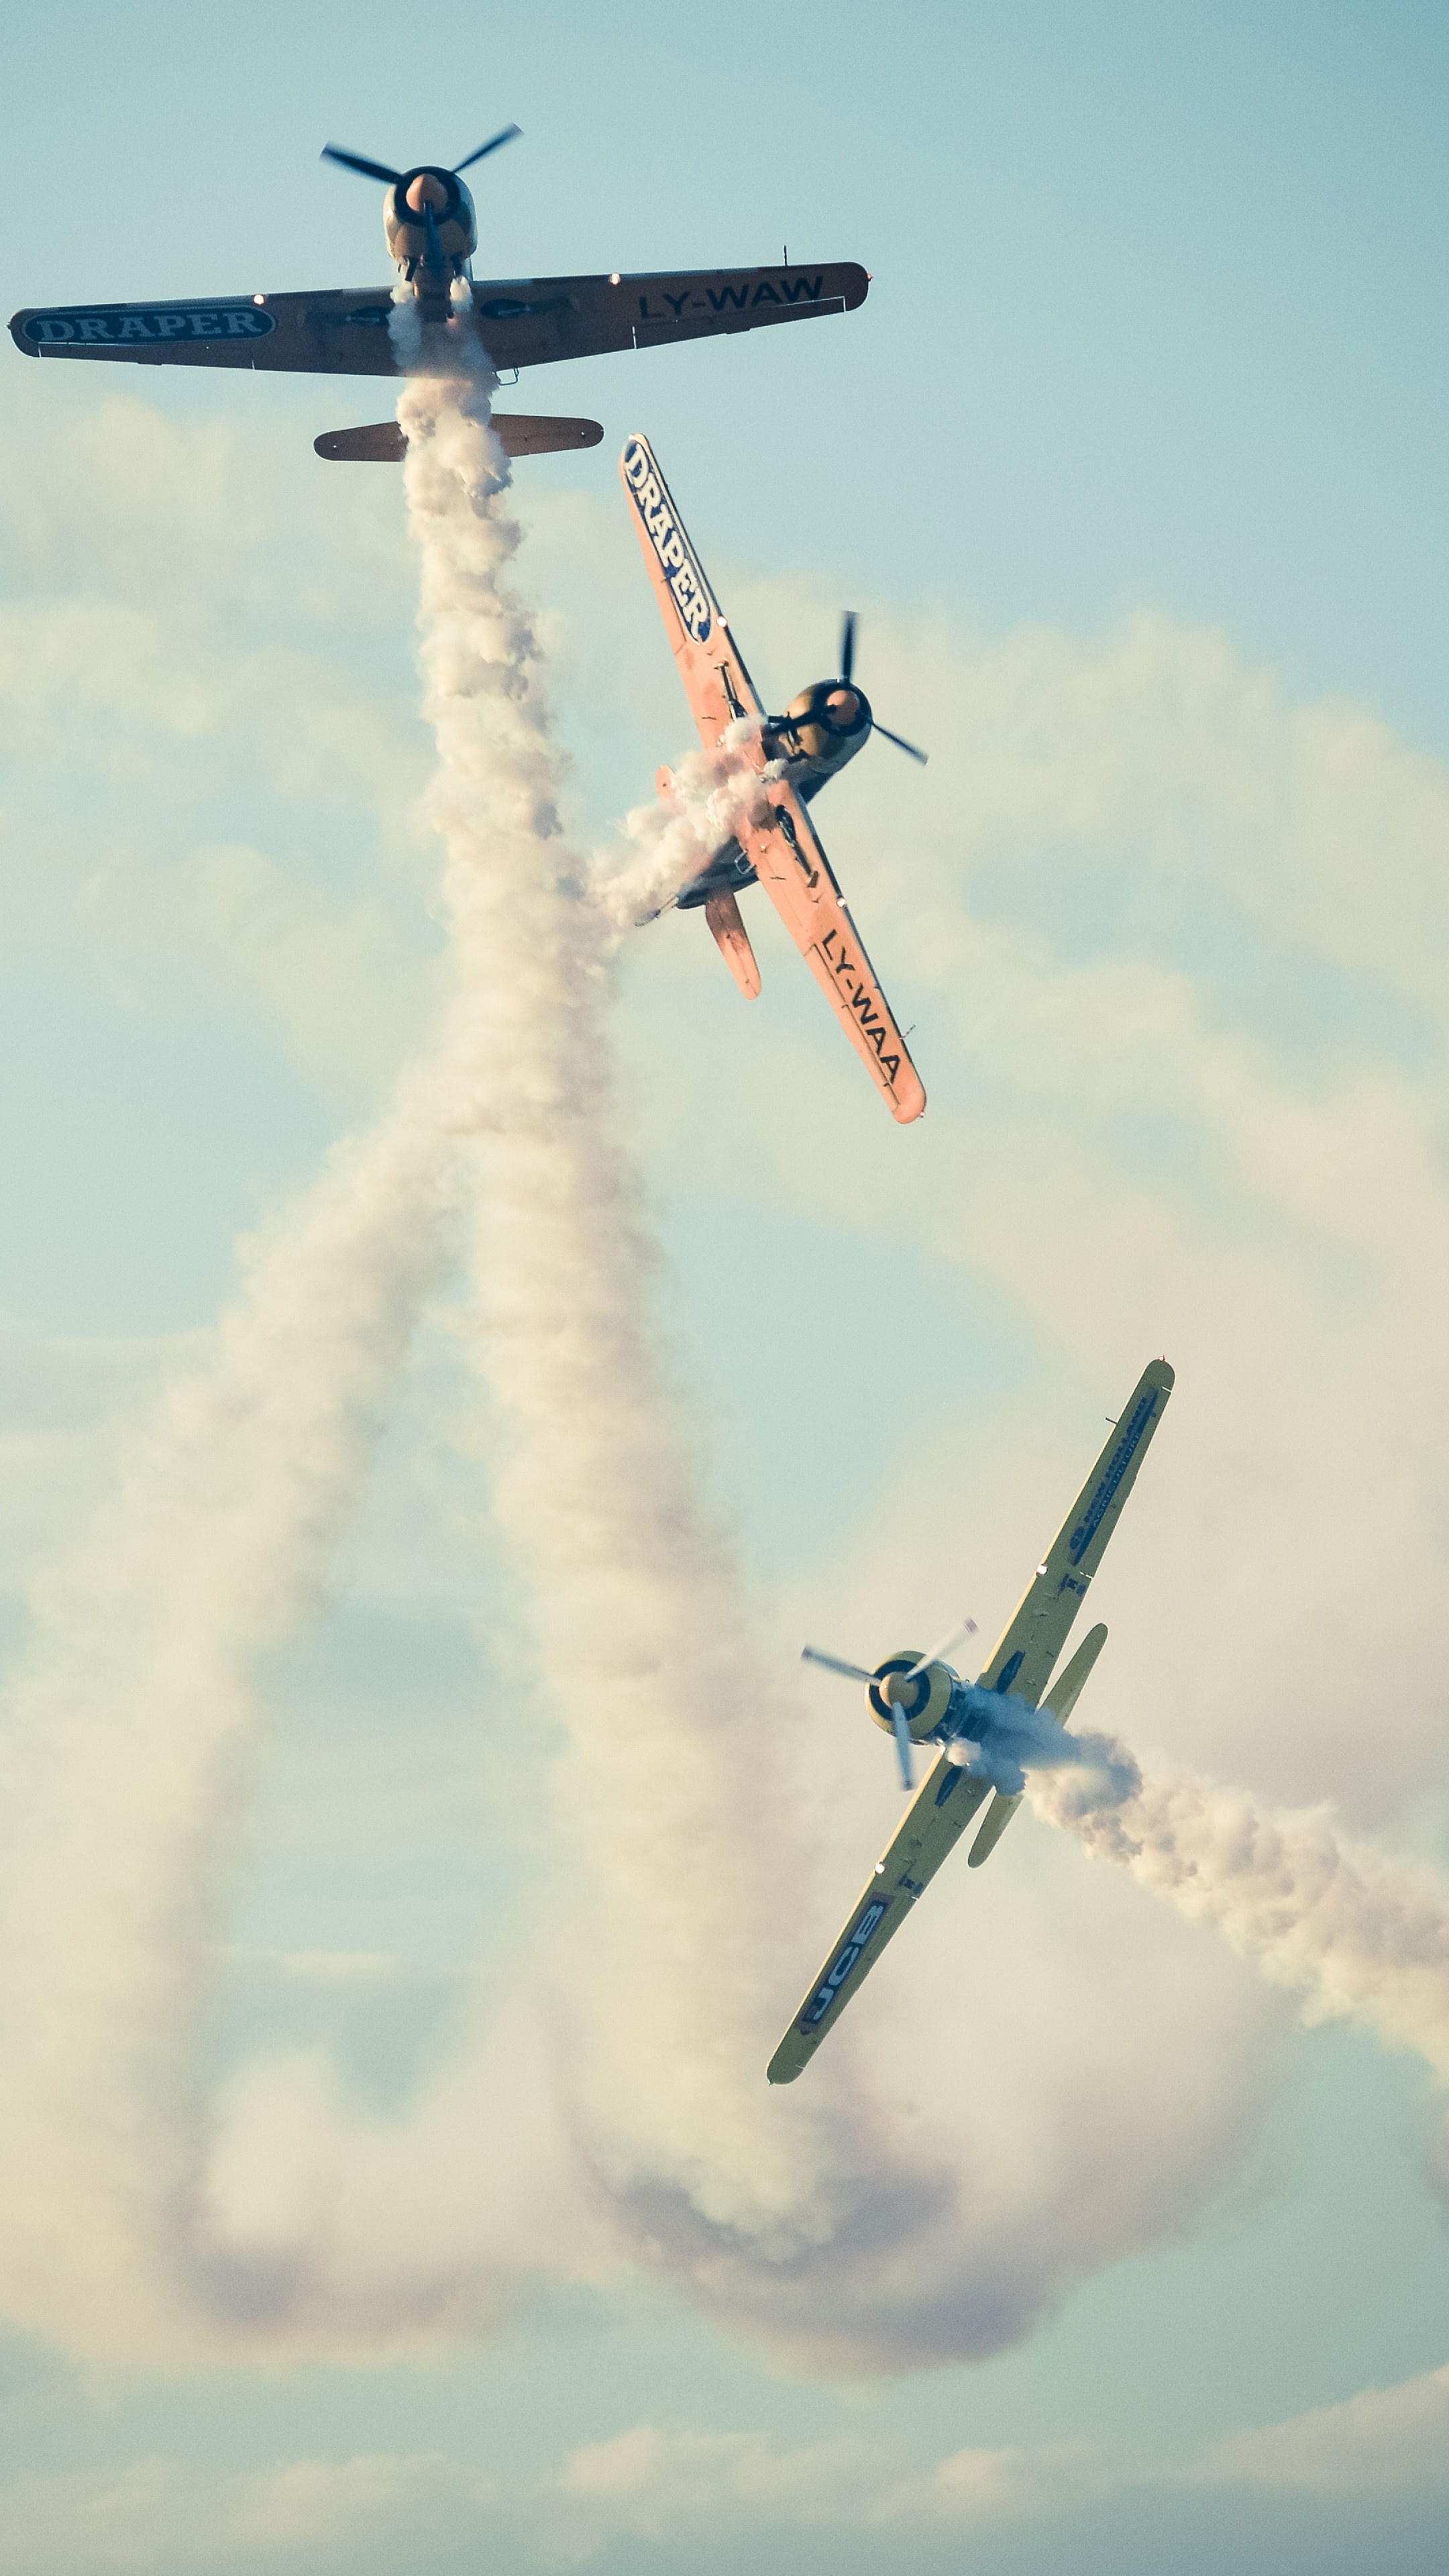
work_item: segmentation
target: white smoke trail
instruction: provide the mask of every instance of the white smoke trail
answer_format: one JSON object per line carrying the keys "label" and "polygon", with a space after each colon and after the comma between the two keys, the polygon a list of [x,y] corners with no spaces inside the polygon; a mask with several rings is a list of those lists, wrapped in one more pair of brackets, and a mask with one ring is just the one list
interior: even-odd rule
{"label": "white smoke trail", "polygon": [[[771,1786],[775,1716],[751,1656],[729,1548],[698,1510],[692,1462],[647,1313],[653,1255],[611,1109],[604,1017],[615,932],[606,906],[587,897],[558,832],[555,762],[528,623],[502,581],[518,532],[499,504],[507,467],[487,424],[488,373],[465,355],[464,373],[410,380],[402,398],[409,511],[421,550],[423,659],[440,756],[433,798],[459,992],[443,1031],[374,1137],[340,1150],[320,1190],[255,1251],[248,1293],[220,1329],[215,1359],[179,1390],[132,1460],[121,1492],[42,1591],[32,1652],[9,1687],[1,1790],[10,1842],[0,1859],[0,2309],[87,2355],[133,2360],[357,2331],[373,2349],[406,2319],[487,2322],[527,2259],[501,2208],[464,2257],[426,2232],[391,2265],[360,2259],[381,2194],[417,2195],[441,2101],[464,2120],[474,2197],[494,2196],[498,2162],[480,2171],[482,2106],[509,2081],[486,2040],[398,2137],[341,2136],[342,2184],[314,2142],[333,2114],[293,2082],[291,2130],[264,2076],[261,2129],[231,2123],[208,2176],[208,2114],[194,2076],[199,2005],[259,1709],[254,1666],[307,1613],[367,1466],[370,1432],[487,1141],[475,1352],[518,1430],[497,1508],[540,1602],[541,1658],[571,1727],[571,1755],[548,1794],[547,1846],[561,1859],[553,2024],[580,2140],[623,2234],[677,2269],[768,2271],[793,2252],[816,2254],[863,2197],[889,2208],[890,2157],[867,2152],[824,2089],[782,2118],[761,2079],[778,2007],[770,1965],[800,1871]],[[560,2205],[545,2220],[569,2261],[586,2235]],[[343,2211],[318,2228],[312,2178],[326,2171]],[[283,2224],[257,2210],[275,2184]]]}
{"label": "white smoke trail", "polygon": [[[530,625],[506,580],[519,535],[503,503],[507,467],[488,427],[489,370],[453,327],[440,376],[415,375],[401,399],[410,521],[420,548],[422,659],[439,760],[431,813],[444,839],[450,932],[485,1042],[488,1109],[474,1250],[477,1370],[511,1434],[494,1486],[497,1518],[536,1608],[538,1657],[565,1730],[566,1752],[541,1779],[518,1743],[519,1800],[533,1817],[549,1902],[540,1946],[553,2075],[531,2080],[558,2089],[615,2241],[691,2288],[715,2312],[834,2367],[858,2368],[994,2347],[1020,2330],[1080,2244],[1119,2242],[1119,2222],[1047,2172],[1022,2177],[1020,2157],[985,2189],[983,2163],[867,2081],[849,2032],[791,2097],[770,2094],[763,2068],[819,1932],[800,1828],[777,1771],[780,1719],[750,1646],[745,1605],[728,1544],[702,1511],[687,1426],[649,1306],[656,1260],[611,1093],[608,1020],[615,922],[571,860],[558,825],[558,768]],[[1171,2169],[1212,2161],[1243,2097],[1231,2081],[1196,2111],[1192,2155]],[[370,2323],[418,2298],[405,2265],[378,2288]],[[462,2310],[487,2322],[503,2266],[475,2271]],[[1133,2242],[1163,2169],[1154,2182],[1114,2203]],[[1138,2096],[1137,2139],[1156,2141],[1166,2106]],[[1113,2136],[1102,2169],[1121,2176],[1121,2146]],[[471,2129],[454,2146],[471,2164],[479,2145]],[[1012,2224],[1023,2198],[1045,2224]]]}
{"label": "white smoke trail", "polygon": [[1138,1881],[1194,1919],[1211,1921],[1271,1982],[1299,1993],[1306,2021],[1353,2020],[1372,2030],[1389,2046],[1417,2051],[1442,2084],[1449,2084],[1449,1888],[1440,1877],[1343,1837],[1325,1808],[1275,1816],[1245,1793],[1188,1777],[1145,1776],[1126,1748],[1109,1742],[1096,1754],[1097,1768],[1037,1776],[1029,1793],[1039,1814],[1075,1833],[1093,1856],[1115,1860]]}
{"label": "white smoke trail", "polygon": [[748,756],[761,731],[761,719],[746,716],[730,724],[715,751],[691,751],[677,765],[650,804],[630,810],[621,829],[630,852],[623,858],[612,852],[596,863],[593,889],[606,916],[619,931],[651,919],[734,836],[759,801],[762,780],[781,774],[783,764],[769,763],[762,774]]}
{"label": "white smoke trail", "polygon": [[176,1388],[133,1452],[119,1491],[34,1591],[32,1638],[0,1705],[0,2313],[87,2352],[156,2352],[207,2334],[227,2266],[202,2214],[206,2118],[193,2076],[198,2017],[225,1874],[247,1788],[247,1750],[262,1721],[254,1667],[310,1610],[367,1472],[381,1399],[402,1366],[418,1314],[450,1251],[449,1222],[467,1191],[469,1147],[491,1112],[487,958],[460,942],[458,990],[430,1051],[401,1078],[393,1108],[371,1135],[338,1148],[319,1187],[251,1248],[245,1292],[219,1329],[214,1356]]}
{"label": "white smoke trail", "polygon": [[1004,1796],[1022,1795],[1028,1772],[1083,1766],[1116,1780],[1115,1751],[1107,1739],[1063,1728],[1049,1712],[1002,1693],[974,1685],[966,1691],[967,1710],[974,1723],[974,1733],[954,1739],[946,1748],[948,1760],[966,1770],[969,1776],[987,1780]]}
{"label": "white smoke trail", "polygon": [[[536,1611],[538,1660],[565,1731],[565,1751],[546,1776],[523,1775],[549,1900],[543,1960],[548,2024],[575,2140],[618,2239],[725,2319],[830,2369],[875,2369],[996,2347],[1018,2334],[1082,2250],[1135,2242],[1171,2168],[1170,2196],[1215,2165],[1245,2103],[1240,2044],[1230,2072],[1216,2047],[1211,2093],[1176,2068],[1161,2100],[1135,2089],[1131,2149],[1095,2106],[1071,2124],[1080,2170],[1068,2177],[960,2134],[956,2101],[933,2127],[889,2079],[872,2081],[849,2025],[788,2096],[767,2089],[763,2070],[826,1922],[805,1861],[815,1811],[787,1798],[779,1765],[781,1717],[757,1662],[732,1551],[701,1509],[690,1435],[650,1308],[656,1260],[612,1092],[608,1019],[619,910],[588,888],[558,829],[558,768],[530,625],[506,581],[518,534],[503,504],[504,464],[486,426],[489,379],[483,366],[462,381],[414,382],[403,399],[410,512],[422,559],[423,663],[440,762],[432,812],[447,845],[456,939],[487,961],[492,1106],[474,1251],[476,1367],[510,1433],[495,1485],[495,1512]],[[1179,2105],[1193,2096],[1190,2153]],[[1080,2186],[1099,2156],[1103,2188]]]}
{"label": "white smoke trail", "polygon": [[[133,1463],[122,1496],[40,1599],[37,1645],[13,1688],[1,1793],[12,1846],[0,1859],[0,2308],[81,2353],[137,2360],[195,2347],[338,2345],[375,2353],[407,2331],[487,2327],[548,2244],[562,2269],[597,2263],[568,2161],[535,2105],[562,2096],[611,2236],[727,2317],[834,2366],[875,2368],[1000,2347],[1076,2269],[1143,2241],[1218,2164],[1245,2097],[1235,2033],[1119,2114],[1093,2063],[1071,2118],[1023,2124],[1072,2139],[1061,2173],[1017,2133],[984,2138],[972,2068],[932,2129],[912,2090],[939,2039],[925,1977],[918,2021],[898,2006],[906,2084],[869,2083],[849,2025],[789,2097],[768,2092],[763,2067],[839,1897],[814,1905],[776,1760],[780,1719],[755,1660],[732,1552],[701,1508],[689,1433],[650,1312],[655,1256],[611,1093],[607,1016],[620,905],[589,891],[559,829],[557,764],[528,619],[506,585],[518,533],[503,504],[508,468],[488,425],[489,370],[455,325],[402,394],[409,515],[420,548],[423,653],[457,997],[445,1027],[375,1136],[341,1152],[319,1193],[255,1255],[249,1294]],[[518,1745],[519,1807],[533,1818],[548,1893],[540,2017],[520,1972],[517,2044],[504,2016],[392,2127],[361,2124],[314,2070],[252,2070],[215,2155],[192,2073],[197,1995],[257,1708],[253,1666],[305,1613],[366,1468],[372,1420],[464,1203],[473,1214],[474,1359],[511,1433],[495,1487],[498,1522],[525,1575],[567,1750],[547,1771]],[[532,2202],[519,2170],[543,2130]]]}
{"label": "white smoke trail", "polygon": [[815,2160],[771,2113],[760,2074],[773,2037],[762,1941],[796,1875],[772,1812],[774,1711],[748,1642],[744,1603],[727,1544],[696,1503],[696,1477],[649,1306],[656,1260],[613,1106],[606,1018],[618,909],[589,896],[559,834],[558,763],[530,625],[503,580],[519,534],[500,501],[506,467],[486,423],[490,377],[481,361],[463,381],[414,379],[402,401],[409,508],[422,559],[422,662],[440,762],[431,811],[446,843],[455,935],[489,959],[490,1083],[496,1132],[488,1148],[475,1251],[477,1366],[514,1427],[495,1507],[539,1607],[539,1655],[569,1730],[569,1754],[549,1795],[548,1836],[562,1851],[563,1910],[553,1984],[570,2089],[589,2157],[622,2213],[647,2200],[655,2242],[673,2210],[683,2231],[763,2230],[777,2248],[785,2220],[814,2234],[825,2224]]}
{"label": "white smoke trail", "polygon": [[149,2347],[179,2331],[191,2299],[184,2252],[203,2136],[190,2071],[222,1873],[247,1789],[246,1748],[260,1721],[252,1669],[309,1611],[366,1472],[379,1399],[403,1362],[415,1316],[442,1263],[456,1152],[430,1080],[417,1075],[374,1137],[340,1150],[307,1205],[253,1249],[249,1287],[219,1330],[214,1358],[177,1388],[132,1456],[119,1493],[34,1595],[35,1637],[5,1695],[0,1780],[0,2013],[0,2307],[9,2318],[90,2349]]}

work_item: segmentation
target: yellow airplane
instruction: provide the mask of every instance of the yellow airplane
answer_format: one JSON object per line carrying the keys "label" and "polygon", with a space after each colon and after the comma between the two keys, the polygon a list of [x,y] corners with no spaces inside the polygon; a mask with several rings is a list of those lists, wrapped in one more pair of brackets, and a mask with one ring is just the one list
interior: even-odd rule
{"label": "yellow airplane", "polygon": [[912,1789],[911,1747],[928,1741],[942,1748],[769,2063],[772,2084],[794,2082],[993,1788],[996,1793],[970,1851],[969,1866],[982,1865],[1020,1804],[1026,1768],[1050,1749],[1050,1726],[1065,1727],[1107,1637],[1104,1624],[1091,1629],[1049,1692],[1047,1684],[1169,1398],[1175,1374],[1164,1358],[1147,1366],[1090,1476],[976,1684],[966,1683],[944,1659],[975,1626],[967,1621],[928,1656],[909,1650],[887,1657],[872,1673],[808,1646],[803,1657],[866,1684],[869,1715],[896,1740],[904,1788]]}

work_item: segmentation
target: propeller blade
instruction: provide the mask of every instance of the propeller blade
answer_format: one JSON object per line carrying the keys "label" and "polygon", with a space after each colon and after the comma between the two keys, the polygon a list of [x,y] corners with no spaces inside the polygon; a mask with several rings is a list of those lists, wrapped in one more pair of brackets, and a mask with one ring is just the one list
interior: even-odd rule
{"label": "propeller blade", "polygon": [[434,275],[440,275],[445,267],[434,209],[430,200],[425,200],[423,210],[427,251],[427,265]]}
{"label": "propeller blade", "polygon": [[874,1673],[808,1645],[802,1651],[801,1660],[812,1662],[841,1675],[868,1685],[876,1679]]}
{"label": "propeller blade", "polygon": [[454,175],[459,176],[467,169],[511,140],[521,135],[522,129],[515,123],[511,123],[454,167]]}
{"label": "propeller blade", "polygon": [[839,676],[848,687],[852,681],[857,618],[855,611],[847,611],[843,614],[841,634]]}
{"label": "propeller blade", "polygon": [[911,1681],[933,1663],[942,1662],[969,1636],[977,1633],[977,1622],[967,1614],[931,1651],[921,1657],[905,1678]]}
{"label": "propeller blade", "polygon": [[929,757],[926,753],[883,726],[878,721],[873,723],[871,728],[922,765],[926,765]]}
{"label": "propeller blade", "polygon": [[904,1790],[908,1795],[913,1788],[913,1769],[911,1755],[911,1739],[908,1720],[902,1707],[893,1701],[892,1706],[893,1725]]}
{"label": "propeller blade", "polygon": [[396,184],[401,180],[402,173],[329,143],[323,150],[321,157],[386,184]]}

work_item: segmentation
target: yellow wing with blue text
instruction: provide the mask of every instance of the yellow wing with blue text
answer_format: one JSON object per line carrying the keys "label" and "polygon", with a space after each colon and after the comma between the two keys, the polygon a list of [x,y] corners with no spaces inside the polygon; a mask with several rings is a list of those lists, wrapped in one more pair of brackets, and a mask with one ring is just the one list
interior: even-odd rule
{"label": "yellow wing with blue text", "polygon": [[[1164,1359],[1149,1363],[1074,1505],[978,1680],[983,1687],[1038,1704],[1169,1399],[1175,1373]],[[942,1753],[915,1796],[769,2064],[769,2082],[783,2085],[797,2077],[990,1793],[991,1785],[953,1764]],[[1106,1637],[1104,1629],[1091,1631],[1047,1703],[1064,1723]]]}
{"label": "yellow wing with blue text", "polygon": [[[767,778],[765,752],[759,742],[742,747],[762,776],[759,803],[735,836],[899,1124],[915,1120],[926,1106],[924,1089],[804,803],[785,778]],[[763,706],[647,440],[636,434],[622,450],[620,472],[642,549],[702,744],[713,752],[730,723],[742,717],[764,718]]]}

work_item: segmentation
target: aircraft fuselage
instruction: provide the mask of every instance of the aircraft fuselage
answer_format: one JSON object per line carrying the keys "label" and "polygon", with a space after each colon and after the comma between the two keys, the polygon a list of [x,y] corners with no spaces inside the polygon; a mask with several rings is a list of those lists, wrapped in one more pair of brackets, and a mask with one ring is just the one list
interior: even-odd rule
{"label": "aircraft fuselage", "polygon": [[[860,688],[835,679],[816,682],[793,698],[782,719],[765,727],[761,742],[768,762],[783,762],[785,777],[806,805],[866,746],[874,722],[869,704]],[[719,892],[734,892],[757,880],[755,870],[733,837],[713,852],[707,865],[684,887],[676,901],[679,910],[698,908]]]}
{"label": "aircraft fuselage", "polygon": [[476,212],[470,189],[456,173],[439,165],[420,165],[402,174],[387,190],[382,218],[388,251],[429,319],[447,319],[454,279],[466,278],[477,243]]}

